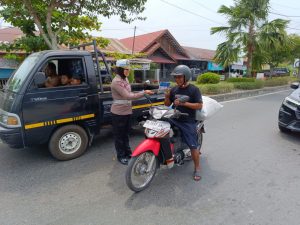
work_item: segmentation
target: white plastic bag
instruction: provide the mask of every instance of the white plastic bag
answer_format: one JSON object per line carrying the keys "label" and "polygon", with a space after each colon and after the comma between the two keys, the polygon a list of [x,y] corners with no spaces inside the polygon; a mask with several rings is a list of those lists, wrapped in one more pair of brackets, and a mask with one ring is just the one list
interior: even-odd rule
{"label": "white plastic bag", "polygon": [[206,96],[202,96],[203,104],[203,106],[201,110],[196,110],[196,120],[203,121],[208,119],[221,109],[223,106],[215,100],[211,98]]}

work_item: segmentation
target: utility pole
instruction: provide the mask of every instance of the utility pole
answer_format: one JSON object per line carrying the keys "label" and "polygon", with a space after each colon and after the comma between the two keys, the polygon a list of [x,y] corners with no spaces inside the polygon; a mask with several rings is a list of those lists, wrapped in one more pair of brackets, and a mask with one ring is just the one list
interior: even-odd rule
{"label": "utility pole", "polygon": [[134,50],[135,40],[136,26],[134,28],[134,35],[133,39],[132,52],[132,56],[134,54]]}

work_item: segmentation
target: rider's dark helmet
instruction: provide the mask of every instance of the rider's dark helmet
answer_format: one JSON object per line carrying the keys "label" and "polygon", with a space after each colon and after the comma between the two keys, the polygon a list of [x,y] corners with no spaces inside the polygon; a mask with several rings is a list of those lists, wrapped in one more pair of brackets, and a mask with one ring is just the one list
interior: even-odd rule
{"label": "rider's dark helmet", "polygon": [[170,75],[173,76],[175,76],[184,75],[185,81],[185,82],[189,81],[192,75],[191,71],[189,67],[185,65],[179,65],[177,66],[176,66]]}

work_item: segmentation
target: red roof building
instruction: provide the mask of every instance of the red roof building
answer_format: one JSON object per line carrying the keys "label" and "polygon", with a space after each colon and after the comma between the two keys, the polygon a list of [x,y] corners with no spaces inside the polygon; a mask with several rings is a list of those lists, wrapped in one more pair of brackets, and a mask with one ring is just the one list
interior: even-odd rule
{"label": "red roof building", "polygon": [[[101,50],[104,52],[117,52],[125,54],[139,53],[143,53],[153,62],[159,64],[161,70],[165,72],[161,75],[165,78],[176,65],[180,64],[184,64],[190,67],[194,72],[195,75],[207,70],[208,62],[212,62],[215,54],[214,50],[203,49],[199,48],[181,46],[169,31],[166,29],[141,35],[120,39],[115,39],[109,38],[110,42],[108,46]],[[0,42],[11,42],[17,38],[21,37],[23,34],[21,30],[17,28],[5,28],[0,30]],[[114,61],[115,59],[109,57],[107,61]],[[94,50],[87,47],[87,50],[92,51]]]}
{"label": "red roof building", "polygon": [[0,43],[4,43],[8,42],[8,43],[12,42],[16,39],[22,37],[24,35],[22,31],[18,28],[12,27],[7,27],[9,28],[4,28],[0,29]]}
{"label": "red roof building", "polygon": [[192,47],[187,47],[183,46],[183,47],[186,51],[188,55],[191,60],[209,61],[212,61],[215,55],[216,51],[212,50],[205,49]]}
{"label": "red roof building", "polygon": [[193,74],[195,75],[194,80],[197,74],[201,73],[207,70],[208,62],[212,61],[216,51],[212,50],[190,47],[185,47],[181,46],[168,30],[159,31],[128,38],[120,39],[120,42],[134,53],[142,53],[146,54],[148,59],[155,63],[160,64],[160,69],[166,74],[161,75],[166,78],[169,73],[176,65],[180,64],[184,64],[192,68]]}
{"label": "red roof building", "polygon": [[160,31],[154,32],[133,37],[125,38],[120,40],[120,42],[134,53],[145,53],[149,59],[156,63],[163,64],[178,64],[179,61],[190,60],[185,50],[176,40],[171,34],[168,30],[162,30]]}

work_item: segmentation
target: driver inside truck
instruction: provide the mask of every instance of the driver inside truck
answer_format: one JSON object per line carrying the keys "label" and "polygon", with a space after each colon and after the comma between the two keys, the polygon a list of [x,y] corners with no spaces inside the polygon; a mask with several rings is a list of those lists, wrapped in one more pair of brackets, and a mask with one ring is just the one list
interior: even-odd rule
{"label": "driver inside truck", "polygon": [[46,67],[44,71],[46,76],[45,87],[47,88],[51,87],[55,87],[59,85],[60,85],[60,78],[57,74],[56,70],[56,66],[53,62],[49,62]]}

